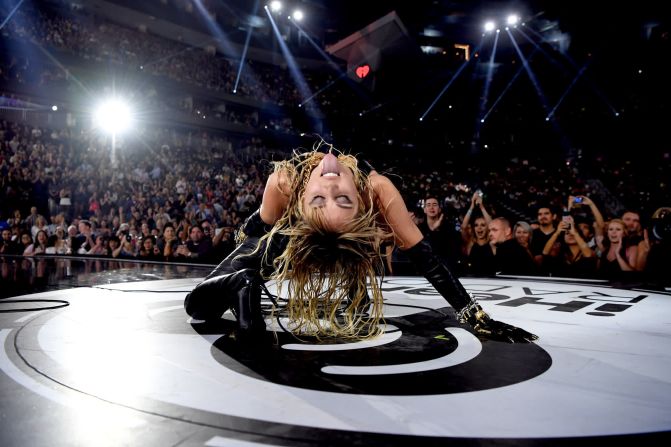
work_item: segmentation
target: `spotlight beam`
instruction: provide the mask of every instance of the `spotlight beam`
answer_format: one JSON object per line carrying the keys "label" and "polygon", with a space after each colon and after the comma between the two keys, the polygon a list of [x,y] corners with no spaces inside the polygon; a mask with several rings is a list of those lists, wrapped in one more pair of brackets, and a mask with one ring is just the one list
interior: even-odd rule
{"label": "spotlight beam", "polygon": [[[347,71],[343,71],[333,60],[311,37],[297,22],[290,18],[291,23],[305,36],[308,41],[315,49],[339,75],[338,79],[350,80],[347,76]],[[350,81],[346,83],[360,98],[370,105],[370,97],[355,83]],[[319,94],[335,83],[335,81],[332,81],[325,87],[321,89],[312,96],[306,100],[303,104]],[[364,62],[366,58],[363,58],[359,63]]]}
{"label": "spotlight beam", "polygon": [[[506,30],[516,51],[523,62],[523,66],[529,77],[534,87],[545,112],[547,115],[548,107],[547,101],[541,89],[537,79],[532,70],[527,60],[522,53],[514,37],[509,29]],[[560,140],[561,145],[567,154],[570,150],[570,143],[566,135],[561,130],[559,126],[555,120],[551,120],[546,114],[546,121],[550,121],[554,130],[557,134]]]}
{"label": "spotlight beam", "polygon": [[162,57],[142,63],[141,67],[147,67],[154,64],[167,60],[171,59],[183,53],[194,50],[203,45],[213,40],[212,38],[208,38],[193,46],[187,46],[180,50]]}
{"label": "spotlight beam", "polygon": [[569,92],[588,67],[589,62],[587,62],[580,70],[566,89],[558,101],[546,117],[546,121],[554,116],[555,112]]}
{"label": "spotlight beam", "polygon": [[92,96],[91,90],[87,87],[66,67],[62,63],[40,44],[35,43],[38,49],[44,53],[46,57],[50,60],[56,65],[66,74],[67,78],[71,78],[75,83],[78,86],[89,96]]}
{"label": "spotlight beam", "polygon": [[[597,85],[588,77],[590,76],[585,76],[585,80],[594,91],[597,96],[601,99],[609,110],[616,116],[619,115],[617,111],[610,101]],[[578,70],[578,66],[576,62],[566,53],[561,53],[569,64],[576,70]],[[539,48],[551,61],[555,62],[547,53],[542,50],[538,44],[528,37],[526,34],[522,33],[528,40]],[[526,29],[530,31],[534,35],[541,41],[545,41],[544,37],[540,34],[528,26]],[[557,61],[557,65],[562,66]],[[519,29],[518,27],[518,31],[523,32]]]}
{"label": "spotlight beam", "polygon": [[[470,59],[463,62],[462,64],[452,77],[436,97],[431,104],[421,116],[418,120],[423,121],[436,104],[452,84],[466,67],[470,61]],[[477,53],[482,45],[484,39],[484,35],[483,38],[476,48],[474,49],[473,53]]]}
{"label": "spotlight beam", "polygon": [[[524,37],[542,53],[547,59],[551,63],[561,69],[563,73],[567,73],[568,71],[565,66],[561,64],[558,60],[553,57],[547,52],[536,42],[527,35],[522,29],[516,28],[517,31]],[[577,68],[573,61],[569,60],[569,63],[575,68]]]}
{"label": "spotlight beam", "polygon": [[484,87],[484,90],[480,106],[480,120],[476,124],[476,129],[479,130],[481,122],[483,121],[482,118],[487,102],[490,88],[493,76],[495,57],[498,45],[499,33],[496,33],[490,58],[487,69],[487,75]]}
{"label": "spotlight beam", "polygon": [[[509,90],[514,82],[519,78],[525,67],[520,67],[500,94],[494,102],[487,112],[481,119],[481,123],[486,121],[489,115],[491,114],[498,104]],[[534,51],[528,58],[529,61],[531,61],[538,50],[534,50]]]}
{"label": "spotlight beam", "polygon": [[0,29],[1,31],[4,27],[11,19],[15,13],[24,1],[25,0],[20,0],[17,4],[10,12],[3,22],[0,25]]}
{"label": "spotlight beam", "polygon": [[547,101],[542,91],[539,83],[529,64],[527,59],[525,58],[514,37],[509,29],[506,29],[506,33],[507,32],[519,57],[523,64],[523,67],[529,77],[542,105],[545,112],[547,113],[548,107]]}
{"label": "spotlight beam", "polygon": [[[248,50],[253,28],[251,22],[247,31],[245,43],[241,57],[236,77],[236,79],[233,90],[233,93],[236,93],[244,64]],[[254,5],[253,12],[254,16],[258,10],[259,0],[255,0]]]}
{"label": "spotlight beam", "polygon": [[[312,97],[313,95],[293,56],[280,33],[276,23],[271,14],[269,9],[266,5],[264,8],[272,26],[274,33],[286,62],[292,78],[298,90],[302,100],[301,105],[305,102],[306,98]],[[308,113],[307,115],[313,119],[313,125],[316,131],[319,126],[312,114]],[[318,108],[315,106],[318,115],[322,115]]]}

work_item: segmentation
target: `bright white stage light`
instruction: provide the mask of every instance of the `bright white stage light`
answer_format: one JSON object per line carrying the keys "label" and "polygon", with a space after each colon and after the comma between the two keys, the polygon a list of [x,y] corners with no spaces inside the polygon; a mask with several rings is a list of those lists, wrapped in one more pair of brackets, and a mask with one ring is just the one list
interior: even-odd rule
{"label": "bright white stage light", "polygon": [[132,118],[130,108],[121,100],[117,98],[112,98],[101,103],[98,107],[93,116],[93,126],[111,134],[118,134],[130,128],[132,123]]}
{"label": "bright white stage light", "polygon": [[494,30],[496,27],[496,26],[495,22],[491,21],[487,21],[484,25],[484,29],[486,32],[490,32]]}
{"label": "bright white stage light", "polygon": [[508,25],[512,26],[516,25],[519,21],[519,16],[515,14],[512,14],[508,16],[506,22]]}
{"label": "bright white stage light", "polygon": [[57,105],[54,105],[51,107],[52,111],[57,111],[58,109]]}
{"label": "bright white stage light", "polygon": [[282,4],[280,1],[276,0],[270,2],[270,7],[271,11],[275,12],[279,12],[282,8]]}
{"label": "bright white stage light", "polygon": [[303,20],[304,16],[303,12],[300,10],[295,10],[292,15],[292,17],[295,21],[299,22]]}

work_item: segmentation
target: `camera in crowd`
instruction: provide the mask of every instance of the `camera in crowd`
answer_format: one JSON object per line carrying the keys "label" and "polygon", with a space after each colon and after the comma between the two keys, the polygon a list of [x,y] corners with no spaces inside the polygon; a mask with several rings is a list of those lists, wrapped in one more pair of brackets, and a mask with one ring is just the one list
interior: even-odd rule
{"label": "camera in crowd", "polygon": [[648,228],[648,234],[651,239],[660,241],[667,240],[671,240],[671,208],[664,208],[655,212]]}

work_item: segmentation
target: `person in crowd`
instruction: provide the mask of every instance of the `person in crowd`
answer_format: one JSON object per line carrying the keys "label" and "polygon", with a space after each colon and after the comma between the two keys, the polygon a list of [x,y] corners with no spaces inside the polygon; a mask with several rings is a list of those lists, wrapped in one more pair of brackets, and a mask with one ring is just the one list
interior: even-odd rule
{"label": "person in crowd", "polygon": [[33,239],[28,231],[25,231],[20,234],[18,246],[17,251],[20,254],[25,254],[28,249],[33,250],[32,246],[33,244]]}
{"label": "person in crowd", "polygon": [[569,217],[559,223],[555,232],[548,241],[543,251],[543,267],[551,276],[555,276],[569,278],[591,278],[595,277],[597,266],[597,258],[595,253],[588,245],[583,238],[572,217]]}
{"label": "person in crowd", "polygon": [[85,255],[98,256],[104,256],[108,254],[107,250],[105,237],[102,235],[97,235],[95,238],[95,243],[91,248],[86,251]]}
{"label": "person in crowd", "polygon": [[[31,228],[37,225],[37,219],[40,217],[44,217],[39,214],[38,215],[38,210],[36,206],[32,206],[30,209],[30,214],[24,219],[22,223],[28,228],[33,229]],[[35,231],[33,235],[34,236],[36,235],[37,231]]]}
{"label": "person in crowd", "polygon": [[636,269],[645,272],[646,277],[655,282],[661,282],[668,281],[669,269],[671,265],[671,207],[659,207],[652,215],[649,225],[643,231],[644,238],[639,244],[637,248],[637,256]]}
{"label": "person in crowd", "polygon": [[160,250],[156,244],[154,236],[149,236],[147,237],[143,237],[141,241],[140,247],[137,254],[137,258],[142,260],[159,261],[164,260]]}
{"label": "person in crowd", "polygon": [[118,247],[114,248],[111,254],[112,258],[136,258],[136,248],[135,244],[136,240],[133,235],[133,234],[124,230],[120,230],[120,234],[117,238],[119,243]]}
{"label": "person in crowd", "polygon": [[514,224],[513,230],[513,234],[514,238],[519,245],[525,249],[530,257],[533,258],[530,247],[533,229],[532,229],[530,224],[524,221],[519,221]]}
{"label": "person in crowd", "polygon": [[201,226],[205,235],[209,235],[214,234],[212,241],[211,260],[217,263],[221,262],[234,248],[234,243],[233,230],[231,227],[213,228],[213,224],[206,220],[201,223]]}
{"label": "person in crowd", "polygon": [[12,238],[12,234],[10,228],[4,228],[1,233],[0,246],[0,255],[13,255],[18,254],[18,245]]}
{"label": "person in crowd", "polygon": [[443,211],[437,196],[433,195],[428,195],[424,201],[424,210],[425,220],[418,226],[425,238],[431,245],[435,254],[441,257],[450,265],[453,270],[457,269],[458,265],[460,250],[459,236],[455,229]]}
{"label": "person in crowd", "polygon": [[48,236],[45,230],[39,230],[34,238],[34,242],[28,245],[24,250],[23,255],[26,256],[30,256],[42,254],[46,254],[47,250],[48,242]]}
{"label": "person in crowd", "polygon": [[47,251],[48,254],[55,254],[62,255],[66,254],[67,249],[66,236],[66,232],[64,226],[57,226],[53,234],[49,237],[49,241]]}
{"label": "person in crowd", "polygon": [[78,224],[78,228],[79,232],[77,236],[78,242],[78,249],[72,253],[83,254],[88,254],[91,249],[96,245],[96,236],[93,231],[93,226],[90,220],[80,220]]}
{"label": "person in crowd", "polygon": [[47,221],[45,217],[41,215],[38,215],[35,220],[33,225],[29,228],[31,228],[31,234],[35,237],[39,231],[45,231],[48,235],[50,234],[48,230],[48,225]]}
{"label": "person in crowd", "polygon": [[532,234],[531,251],[534,257],[536,264],[540,266],[542,263],[542,252],[547,242],[556,230],[555,223],[557,216],[550,205],[542,204],[537,208],[537,216],[539,228],[535,229]]}
{"label": "person in crowd", "polygon": [[73,225],[68,226],[66,240],[66,254],[77,254],[81,246],[82,240],[78,236],[78,230],[76,225],[72,224]]}
{"label": "person in crowd", "polygon": [[624,243],[625,247],[636,246],[643,240],[643,230],[641,224],[640,213],[630,209],[623,212],[621,219],[625,225],[626,231],[624,238]]}
{"label": "person in crowd", "polygon": [[121,240],[115,235],[113,235],[107,239],[106,246],[106,252],[105,256],[112,257],[114,258],[119,256],[120,252]]}
{"label": "person in crowd", "polygon": [[638,246],[634,246],[626,247],[624,240],[626,236],[626,226],[621,219],[613,219],[606,223],[606,235],[602,243],[599,247],[602,254],[599,260],[598,267],[598,272],[605,277],[616,278],[623,272],[630,272],[635,271],[637,263],[637,255]]}
{"label": "person in crowd", "polygon": [[533,258],[529,256],[528,252],[513,238],[511,225],[509,220],[503,217],[497,217],[490,222],[489,227],[489,235],[490,243],[494,252],[494,260],[495,270],[497,274],[517,275],[534,275],[538,273],[538,269]]}
{"label": "person in crowd", "polygon": [[400,193],[389,179],[379,174],[368,164],[350,155],[337,154],[331,146],[327,154],[317,150],[295,155],[292,159],[276,163],[274,172],[268,179],[260,208],[247,219],[240,235],[242,244],[185,298],[185,310],[195,319],[218,320],[229,307],[235,311],[239,333],[262,335],[266,330],[260,307],[260,285],[265,274],[277,282],[280,292],[287,291],[288,329],[295,334],[305,336],[367,339],[381,334],[382,298],[378,274],[383,269],[380,248],[383,239],[390,235],[435,288],[456,310],[460,321],[469,323],[478,334],[509,341],[530,341],[538,338],[521,329],[492,320],[452,274],[446,263],[433,253],[431,246],[410,218]]}
{"label": "person in crowd", "polygon": [[[483,195],[480,191],[476,191],[471,198],[470,206],[465,215],[461,225],[462,245],[462,252],[465,257],[466,271],[471,274],[478,276],[486,276],[494,274],[494,252],[490,244],[489,238],[488,227],[492,219],[483,204]],[[477,205],[480,214],[472,216]]]}
{"label": "person in crowd", "polygon": [[157,244],[159,249],[163,256],[163,260],[173,260],[177,253],[177,249],[180,243],[176,236],[175,229],[172,224],[169,223],[164,226],[163,233],[162,237],[158,240]]}
{"label": "person in crowd", "polygon": [[585,240],[590,248],[596,252],[598,248],[597,240],[602,241],[604,233],[604,220],[601,212],[594,202],[587,195],[569,195],[567,206],[569,212],[576,209],[584,209],[585,207],[589,209],[593,217],[591,222],[587,220],[586,215],[584,220],[575,218],[575,224],[581,233],[581,237]]}
{"label": "person in crowd", "polygon": [[212,249],[212,240],[204,235],[202,227],[199,225],[195,225],[190,228],[189,239],[184,245],[180,245],[177,250],[177,259],[186,259],[198,262],[205,262],[210,260]]}

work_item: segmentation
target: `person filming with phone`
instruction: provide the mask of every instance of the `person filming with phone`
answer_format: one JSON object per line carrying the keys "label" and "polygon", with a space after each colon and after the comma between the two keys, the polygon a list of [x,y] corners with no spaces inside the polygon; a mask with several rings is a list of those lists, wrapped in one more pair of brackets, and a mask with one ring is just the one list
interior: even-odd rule
{"label": "person filming with phone", "polygon": [[597,259],[595,253],[584,240],[571,215],[567,213],[559,223],[556,230],[547,241],[542,253],[543,257],[543,269],[551,276],[571,278],[580,278],[593,277],[596,271],[597,263]]}

